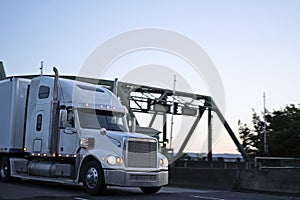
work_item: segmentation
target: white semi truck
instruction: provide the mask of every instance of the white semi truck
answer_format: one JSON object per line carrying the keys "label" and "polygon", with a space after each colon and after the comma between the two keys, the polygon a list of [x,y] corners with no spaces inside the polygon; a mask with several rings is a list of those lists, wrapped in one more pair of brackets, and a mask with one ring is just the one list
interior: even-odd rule
{"label": "white semi truck", "polygon": [[144,193],[157,193],[161,187],[168,184],[168,159],[158,152],[158,139],[141,134],[129,132],[126,117],[127,110],[113,93],[107,89],[100,86],[77,81],[59,78],[57,69],[53,67],[56,77],[41,76],[32,79],[16,78],[11,78],[0,81],[0,176],[3,183],[15,178],[74,184],[83,184],[85,191],[93,195],[103,193],[108,185],[140,187]]}

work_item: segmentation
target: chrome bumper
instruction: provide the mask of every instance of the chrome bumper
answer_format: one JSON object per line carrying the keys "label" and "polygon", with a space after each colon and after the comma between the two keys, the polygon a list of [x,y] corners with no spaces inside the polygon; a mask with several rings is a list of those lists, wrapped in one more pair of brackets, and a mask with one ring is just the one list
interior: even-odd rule
{"label": "chrome bumper", "polygon": [[163,186],[168,184],[168,171],[152,172],[128,172],[121,170],[104,170],[105,181],[106,185],[126,186],[133,187],[156,187]]}

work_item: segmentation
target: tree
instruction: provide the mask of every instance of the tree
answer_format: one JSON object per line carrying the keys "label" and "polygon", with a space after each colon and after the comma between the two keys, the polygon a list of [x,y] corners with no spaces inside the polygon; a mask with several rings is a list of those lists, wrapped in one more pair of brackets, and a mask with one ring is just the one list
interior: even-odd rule
{"label": "tree", "polygon": [[259,115],[253,110],[252,121],[253,125],[253,129],[251,130],[245,122],[244,124],[239,121],[238,123],[239,127],[239,131],[240,137],[242,141],[242,144],[246,151],[249,155],[257,156],[261,156],[264,155],[263,138],[265,137],[263,136],[264,132],[263,128],[265,123],[261,120]]}
{"label": "tree", "polygon": [[296,106],[292,104],[281,110],[273,112],[270,121],[272,131],[269,137],[269,149],[270,155],[274,156],[287,157],[300,157],[300,118],[300,107],[296,107]]}
{"label": "tree", "polygon": [[247,124],[243,123],[239,120],[238,122],[239,130],[240,137],[242,141],[242,145],[247,153],[250,154],[252,154],[257,150],[253,148],[254,144],[253,146],[252,139],[252,135],[251,131],[248,127]]}
{"label": "tree", "polygon": [[[267,125],[266,129],[267,135],[267,141],[269,153],[268,156],[292,157],[300,157],[300,107],[293,105],[289,105],[282,109],[278,110],[271,113],[267,113],[266,117]],[[247,152],[251,155],[258,156],[264,155],[264,130],[263,132],[264,122],[260,118],[260,116],[253,110],[252,122],[253,124],[253,129],[250,129],[247,124],[244,124],[239,121],[238,123],[239,127],[239,133],[242,140],[242,144]]]}

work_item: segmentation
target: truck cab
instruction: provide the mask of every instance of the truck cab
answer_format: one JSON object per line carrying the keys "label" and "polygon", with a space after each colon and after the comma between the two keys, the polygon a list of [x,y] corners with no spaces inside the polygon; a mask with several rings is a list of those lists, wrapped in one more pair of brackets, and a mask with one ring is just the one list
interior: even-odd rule
{"label": "truck cab", "polygon": [[[83,184],[85,191],[91,194],[98,194],[104,192],[107,186],[125,186],[140,187],[144,193],[157,193],[161,187],[168,184],[168,159],[160,153],[157,139],[143,134],[129,132],[127,120],[127,110],[120,102],[115,94],[103,87],[78,81],[58,78],[58,72],[55,77],[42,76],[32,79],[27,88],[26,97],[20,101],[25,101],[24,114],[24,128],[22,137],[23,147],[18,154],[0,153],[1,158],[8,160],[6,165],[9,169],[2,167],[1,176],[10,176],[29,179],[58,182],[62,183]],[[17,134],[12,131],[5,134]]]}

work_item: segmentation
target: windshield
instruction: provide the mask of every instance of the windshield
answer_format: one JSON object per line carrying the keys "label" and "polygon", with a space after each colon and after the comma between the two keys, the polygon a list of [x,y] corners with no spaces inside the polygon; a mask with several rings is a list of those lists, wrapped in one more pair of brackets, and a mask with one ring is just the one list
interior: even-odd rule
{"label": "windshield", "polygon": [[125,132],[129,132],[129,131],[126,118],[124,114],[125,113],[118,113],[106,111],[89,109],[78,109],[78,113],[79,117],[80,125],[82,128],[91,129],[99,129],[104,128],[108,130],[121,131]]}

